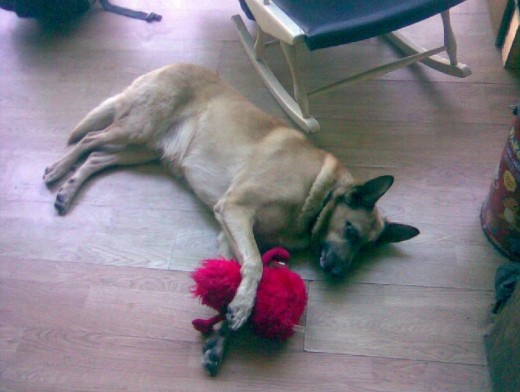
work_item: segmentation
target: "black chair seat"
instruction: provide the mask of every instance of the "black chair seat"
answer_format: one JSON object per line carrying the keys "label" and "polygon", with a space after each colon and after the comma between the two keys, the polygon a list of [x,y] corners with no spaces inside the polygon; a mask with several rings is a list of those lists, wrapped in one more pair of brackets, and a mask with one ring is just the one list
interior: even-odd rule
{"label": "black chair seat", "polygon": [[420,21],[444,11],[464,1],[465,0],[271,0],[291,18],[305,33],[305,42],[310,50],[318,49],[345,44],[381,35],[404,27]]}

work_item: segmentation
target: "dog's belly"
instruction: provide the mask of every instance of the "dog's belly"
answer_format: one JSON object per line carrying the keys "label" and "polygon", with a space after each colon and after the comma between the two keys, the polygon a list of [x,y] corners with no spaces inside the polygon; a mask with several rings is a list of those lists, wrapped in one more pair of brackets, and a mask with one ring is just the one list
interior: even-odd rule
{"label": "dog's belly", "polygon": [[225,193],[229,186],[232,177],[221,171],[212,171],[211,168],[194,168],[191,166],[185,169],[185,177],[190,187],[200,200],[204,202],[209,208],[213,208],[214,206],[221,198]]}
{"label": "dog's belly", "polygon": [[236,114],[250,110],[250,104],[242,101],[236,101],[231,98],[224,99],[218,96],[209,101],[202,112],[185,120],[165,135],[161,144],[163,159],[174,174],[185,178],[191,188],[202,201],[211,208],[216,204],[229,189],[245,166],[249,164],[253,158],[254,152],[257,147],[257,139],[262,138],[262,132],[244,132],[251,126],[241,118],[238,122]]}
{"label": "dog's belly", "polygon": [[183,178],[201,201],[211,208],[227,190],[234,176],[233,164],[232,159],[226,158],[219,151],[219,145],[208,140],[200,140],[206,131],[201,129],[200,118],[196,117],[189,117],[177,123],[161,136],[150,148],[159,152],[161,156],[163,165],[176,177]]}

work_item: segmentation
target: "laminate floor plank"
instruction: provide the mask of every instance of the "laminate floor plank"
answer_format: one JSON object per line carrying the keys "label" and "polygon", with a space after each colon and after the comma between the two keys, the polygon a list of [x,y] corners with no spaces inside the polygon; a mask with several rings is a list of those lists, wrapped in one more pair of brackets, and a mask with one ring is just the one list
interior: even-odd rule
{"label": "laminate floor plank", "polygon": [[305,349],[309,351],[342,353],[356,355],[378,356],[383,352],[385,357],[432,361],[486,365],[486,358],[482,338],[490,321],[489,315],[494,299],[493,293],[461,289],[371,284],[351,284],[348,288],[328,287],[321,282],[312,282],[307,317],[305,341]]}
{"label": "laminate floor plank", "polygon": [[[63,391],[80,390],[127,391],[206,390],[210,388],[217,391],[240,390],[261,391],[268,387],[279,391],[313,391],[318,386],[329,391],[489,391],[486,366],[409,360],[376,357],[304,352],[303,345],[305,326],[298,327],[296,335],[286,344],[282,345],[255,338],[246,330],[233,339],[221,374],[216,380],[206,376],[200,366],[200,338],[188,321],[195,316],[208,316],[211,312],[198,305],[187,291],[190,281],[188,273],[129,267],[119,267],[81,263],[68,263],[3,260],[0,264],[0,324],[1,340],[0,362],[2,366],[0,385],[3,391]],[[415,306],[427,305],[416,298]]]}

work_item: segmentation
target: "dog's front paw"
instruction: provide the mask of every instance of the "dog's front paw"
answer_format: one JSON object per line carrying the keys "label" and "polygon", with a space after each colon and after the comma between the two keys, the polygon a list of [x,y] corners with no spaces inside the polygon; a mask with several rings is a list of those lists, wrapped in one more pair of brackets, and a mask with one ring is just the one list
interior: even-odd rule
{"label": "dog's front paw", "polygon": [[222,364],[224,355],[224,345],[225,341],[222,337],[218,336],[218,331],[215,336],[210,337],[206,343],[203,348],[203,366],[208,372],[210,376],[216,376],[218,373]]}
{"label": "dog's front paw", "polygon": [[233,300],[228,307],[227,318],[230,328],[235,331],[245,324],[251,314],[254,302],[254,297],[250,298],[243,296],[237,294]]}

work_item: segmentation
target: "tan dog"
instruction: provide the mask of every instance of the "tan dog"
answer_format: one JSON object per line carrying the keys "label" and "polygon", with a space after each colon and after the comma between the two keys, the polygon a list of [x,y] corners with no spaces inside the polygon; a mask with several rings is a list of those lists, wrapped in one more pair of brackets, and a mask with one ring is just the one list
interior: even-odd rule
{"label": "tan dog", "polygon": [[54,206],[62,214],[66,212],[79,188],[94,173],[110,166],[139,164],[159,159],[176,175],[184,177],[197,196],[213,210],[222,230],[219,240],[219,251],[223,256],[236,258],[241,263],[243,278],[237,293],[228,310],[228,322],[217,336],[206,345],[205,364],[212,374],[218,370],[222,357],[224,331],[241,327],[250,315],[255,299],[257,286],[262,274],[260,250],[270,246],[279,245],[292,249],[312,246],[321,252],[320,263],[323,269],[335,275],[344,274],[360,247],[382,241],[402,241],[416,236],[419,232],[415,227],[387,222],[375,207],[376,202],[391,186],[394,177],[382,176],[362,184],[355,184],[348,170],[332,155],[312,145],[304,135],[258,109],[211,71],[192,65],[173,65],[156,70],[138,78],[123,92],[106,100],[86,116],[72,132],[68,143],[76,143],[61,159],[46,169],[43,179],[48,185],[66,175],[82,155],[90,154],[85,162],[60,189]]}

